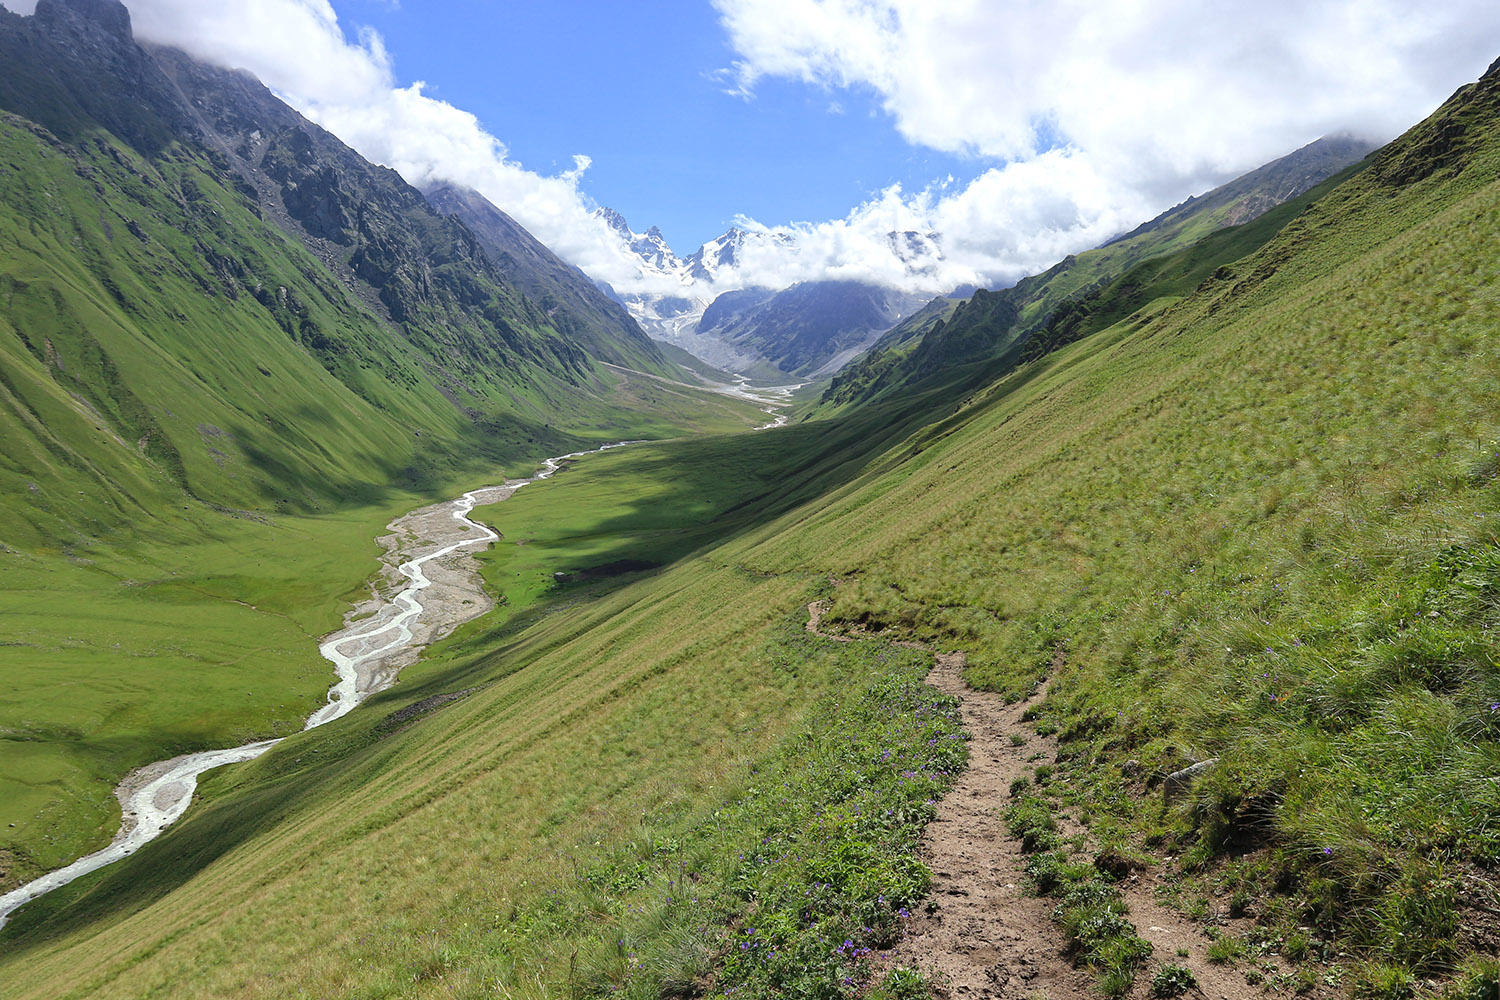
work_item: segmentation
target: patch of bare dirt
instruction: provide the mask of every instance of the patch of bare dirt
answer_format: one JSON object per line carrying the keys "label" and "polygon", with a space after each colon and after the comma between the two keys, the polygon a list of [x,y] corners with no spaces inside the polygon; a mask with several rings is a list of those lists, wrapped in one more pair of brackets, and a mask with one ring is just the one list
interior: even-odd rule
{"label": "patch of bare dirt", "polygon": [[[923,860],[933,871],[932,905],[915,913],[900,944],[881,958],[885,967],[911,962],[933,973],[939,996],[955,998],[993,997],[1009,1000],[1070,1000],[1094,997],[1088,972],[1075,968],[1066,953],[1063,936],[1051,919],[1051,902],[1027,894],[1024,885],[1025,858],[1019,840],[1011,838],[1003,820],[1012,781],[1031,771],[1026,759],[1040,753],[1050,762],[1056,748],[1020,719],[1030,701],[1007,706],[999,695],[971,690],[963,681],[964,653],[938,654],[927,683],[960,700],[964,726],[970,734],[970,765],[939,803],[936,817],[923,838]],[[821,632],[822,603],[810,604],[807,631],[840,641],[852,638]]]}
{"label": "patch of bare dirt", "polygon": [[937,816],[924,837],[924,860],[932,868],[934,911],[917,915],[891,959],[909,958],[939,975],[938,991],[942,996],[1062,1000],[1091,997],[1091,976],[1071,965],[1060,931],[1050,918],[1052,903],[1027,894],[1024,887],[1024,858],[1019,841],[1010,836],[1003,821],[1011,782],[1029,772],[1027,757],[1043,752],[1050,761],[1054,748],[1020,719],[1028,703],[1008,705],[997,695],[971,690],[962,680],[963,653],[939,654],[928,681],[939,690],[960,699],[964,724],[970,735],[970,765],[939,803]]}
{"label": "patch of bare dirt", "polygon": [[[1138,974],[1132,997],[1151,997],[1150,980],[1154,970],[1165,964],[1175,964],[1187,968],[1193,973],[1198,985],[1195,995],[1217,1000],[1236,1000],[1243,997],[1261,995],[1265,991],[1247,984],[1244,972],[1255,964],[1245,958],[1233,963],[1216,964],[1208,961],[1206,954],[1212,940],[1206,932],[1205,925],[1159,902],[1155,896],[1155,881],[1148,877],[1134,876],[1118,885],[1138,934],[1153,945],[1152,957]],[[1238,935],[1249,928],[1250,920],[1220,928],[1225,934]]]}

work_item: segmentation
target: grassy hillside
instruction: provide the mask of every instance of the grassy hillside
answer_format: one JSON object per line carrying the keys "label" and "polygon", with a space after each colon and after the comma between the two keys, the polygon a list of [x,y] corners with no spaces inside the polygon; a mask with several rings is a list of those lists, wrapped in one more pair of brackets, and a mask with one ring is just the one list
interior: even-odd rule
{"label": "grassy hillside", "polygon": [[[830,382],[820,411],[828,415],[855,404],[906,392],[924,380],[948,378],[954,366],[973,365],[990,378],[1022,361],[1041,356],[1040,343],[1058,343],[1060,338],[1046,334],[1053,320],[1065,320],[1078,300],[1099,295],[1118,301],[1112,289],[1121,276],[1156,258],[1178,253],[1202,243],[1198,260],[1212,256],[1214,266],[1231,261],[1264,244],[1292,215],[1284,211],[1263,219],[1274,207],[1294,200],[1305,206],[1309,192],[1365,155],[1371,146],[1343,136],[1320,140],[1170,210],[1101,247],[1067,258],[1040,274],[1024,278],[1011,288],[978,294],[938,324],[928,324],[915,348],[907,348],[905,340],[880,344]],[[1235,227],[1233,237],[1205,239],[1227,227]]]}
{"label": "grassy hillside", "polygon": [[[333,628],[375,565],[373,540],[396,513],[507,474],[529,472],[541,457],[608,441],[749,428],[765,419],[755,406],[610,369],[550,327],[542,310],[504,283],[459,224],[435,216],[399,178],[335,149],[249,78],[215,79],[285,126],[261,152],[306,194],[341,169],[327,196],[361,196],[358,224],[316,239],[283,216],[286,196],[251,184],[202,133],[158,65],[131,41],[118,4],[53,0],[28,19],[0,10],[0,103],[46,120],[58,130],[0,111],[0,454],[3,662],[0,666],[0,886],[8,887],[108,842],[120,815],[111,788],[131,768],[180,752],[298,728],[331,679],[313,640]],[[226,121],[234,110],[221,92],[214,112]],[[178,79],[209,70],[179,64]],[[316,222],[323,201],[302,213]]]}
{"label": "grassy hillside", "polygon": [[[1181,855],[1174,868],[1248,893],[1272,947],[1311,925],[1329,935],[1328,954],[1344,949],[1377,963],[1359,974],[1374,984],[1445,972],[1465,953],[1493,951],[1490,822],[1496,811],[1494,616],[1495,273],[1500,73],[1493,72],[1292,223],[1274,241],[1171,309],[1118,325],[1011,376],[974,401],[974,414],[917,439],[885,495],[853,494],[801,530],[806,549],[837,549],[826,569],[843,579],[832,613],[847,622],[899,628],[968,648],[973,682],[1018,693],[1056,671],[1044,722],[1065,737],[1075,796],[1105,841],[1159,845]],[[1213,757],[1220,760],[1181,809],[1163,812],[1146,779]],[[1213,891],[1214,882],[1189,882],[1187,894]]]}
{"label": "grassy hillside", "polygon": [[1155,303],[1179,299],[1191,293],[1219,269],[1261,248],[1301,212],[1364,168],[1368,160],[1343,169],[1330,178],[1244,224],[1219,229],[1181,249],[1143,260],[1101,287],[1085,295],[1060,301],[1044,325],[1027,337],[1019,356],[1022,361],[1033,361],[1066,344],[1102,330]]}
{"label": "grassy hillside", "polygon": [[[392,333],[300,247],[261,221],[206,160],[186,152],[151,163],[103,133],[69,146],[22,120],[7,116],[0,128],[0,417],[7,443],[0,461],[0,483],[11,501],[0,516],[0,536],[13,562],[5,583],[15,653],[7,658],[8,702],[0,722],[32,763],[6,772],[5,781],[25,783],[27,794],[5,795],[5,820],[19,824],[10,845],[47,867],[105,835],[113,811],[112,778],[167,751],[292,724],[327,675],[308,640],[338,621],[339,601],[370,570],[371,541],[388,518],[423,497],[592,442],[749,426],[762,418],[754,407],[688,391],[641,390],[626,377],[603,368],[578,387],[536,368],[501,376],[469,398],[488,407],[477,420],[450,404],[425,357]],[[99,673],[133,673],[141,662],[111,653],[131,617],[206,625],[183,629],[126,696],[99,682]],[[175,673],[200,690],[185,714],[154,713],[144,735],[130,718],[151,703],[156,682]],[[352,509],[361,510],[323,567],[272,568],[276,558],[306,553],[308,532],[321,534]],[[34,797],[76,796],[80,780],[88,784],[89,822],[35,808]],[[54,711],[43,708],[64,677],[88,682]],[[234,550],[240,548],[284,584],[257,583]],[[221,637],[200,617],[206,604],[238,623]],[[308,527],[281,532],[269,520],[294,515],[314,518]],[[202,662],[237,665],[205,683]],[[34,761],[64,743],[68,763]],[[216,272],[214,263],[233,259],[240,273]],[[193,721],[212,705],[219,721]],[[141,595],[176,593],[168,604]],[[173,587],[149,589],[176,573]]]}
{"label": "grassy hillside", "polygon": [[[19,996],[334,995],[921,995],[906,971],[875,975],[863,950],[890,943],[927,880],[911,852],[931,799],[963,757],[950,706],[914,684],[923,656],[883,640],[914,637],[967,652],[974,684],[1019,694],[1052,677],[1037,723],[1063,740],[1051,794],[1089,828],[1088,848],[1144,859],[1206,920],[1220,902],[1253,914],[1252,940],[1222,947],[1275,951],[1366,996],[1413,996],[1415,977],[1447,978],[1470,956],[1494,953],[1499,678],[1492,653],[1500,584],[1496,223],[1500,218],[1500,63],[1485,78],[1283,228],[1274,240],[1173,305],[1158,305],[960,399],[867,410],[745,439],[663,444],[596,457],[492,511],[505,538],[488,563],[493,582],[516,580],[508,615],[473,623],[369,707],[206,783],[207,805],[130,860],[23,912],[5,934],[0,969]],[[811,599],[831,600],[830,620],[885,636],[837,644],[802,630]],[[1183,764],[1218,759],[1167,808],[1156,782]],[[547,581],[611,564],[622,572]]]}

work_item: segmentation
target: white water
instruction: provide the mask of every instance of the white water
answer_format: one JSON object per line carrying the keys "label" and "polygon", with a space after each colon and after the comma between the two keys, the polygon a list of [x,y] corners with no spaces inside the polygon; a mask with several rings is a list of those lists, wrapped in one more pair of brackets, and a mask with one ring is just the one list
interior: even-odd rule
{"label": "white water", "polygon": [[764,412],[773,417],[773,421],[755,428],[755,430],[773,429],[786,425],[789,418],[780,410],[789,403],[791,395],[807,383],[800,383],[763,387],[751,387],[749,377],[742,375],[736,375],[734,384],[710,383],[710,388],[719,393],[749,400],[761,404]]}
{"label": "white water", "polygon": [[[123,805],[124,822],[113,842],[107,847],[0,896],[0,928],[11,913],[28,902],[125,857],[160,834],[188,809],[200,774],[225,765],[255,760],[283,739],[269,739],[241,746],[190,754],[142,769],[161,772],[127,797]],[[481,493],[497,488],[489,487],[468,492],[453,502],[452,517],[479,534],[400,565],[397,570],[411,582],[361,628],[349,634],[340,633],[319,646],[323,656],[333,662],[338,680],[329,692],[328,702],[307,719],[304,732],[346,715],[365,699],[394,683],[394,678],[361,691],[358,686],[358,667],[413,641],[411,626],[423,609],[416,595],[432,584],[421,567],[461,548],[488,544],[500,536],[468,517]],[[555,474],[564,461],[595,452],[585,451],[547,459],[534,478],[507,483],[513,490]],[[636,442],[619,442],[593,450],[603,451]]]}

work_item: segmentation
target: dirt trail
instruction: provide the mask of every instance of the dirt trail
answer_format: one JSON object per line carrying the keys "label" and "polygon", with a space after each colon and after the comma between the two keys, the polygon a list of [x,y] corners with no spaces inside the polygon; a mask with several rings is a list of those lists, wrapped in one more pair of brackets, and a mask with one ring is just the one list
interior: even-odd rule
{"label": "dirt trail", "polygon": [[[970,735],[970,765],[939,803],[937,817],[924,836],[924,859],[933,871],[933,896],[938,909],[913,921],[895,957],[911,957],[944,978],[938,992],[951,997],[1045,998],[1055,1000],[1092,997],[1090,975],[1074,967],[1065,953],[1062,936],[1050,917],[1052,902],[1028,895],[1024,888],[1024,858],[1019,841],[1009,835],[1003,820],[1012,780],[1029,773],[1028,756],[1042,752],[1050,763],[1054,748],[1020,720],[1027,703],[1007,706],[998,695],[971,690],[962,680],[963,653],[939,654],[927,682],[960,700],[964,724]],[[1013,746],[1012,735],[1024,742]]]}
{"label": "dirt trail", "polygon": [[[1245,959],[1235,965],[1210,963],[1205,953],[1212,941],[1205,932],[1203,924],[1169,908],[1155,899],[1155,880],[1148,877],[1133,877],[1120,885],[1121,893],[1129,908],[1129,917],[1136,926],[1138,934],[1153,945],[1153,954],[1143,971],[1137,974],[1136,988],[1131,997],[1149,997],[1150,972],[1162,964],[1171,963],[1187,967],[1194,975],[1199,988],[1188,995],[1216,1000],[1225,1000],[1264,995],[1266,991],[1247,984],[1243,972],[1255,964]],[[1244,933],[1251,921],[1226,922],[1223,931],[1232,934]],[[1282,962],[1272,961],[1273,966],[1282,970]],[[1179,949],[1188,950],[1188,956],[1180,956]]]}
{"label": "dirt trail", "polygon": [[[923,837],[923,859],[933,871],[933,913],[917,912],[900,944],[882,958],[888,966],[910,961],[936,973],[938,995],[955,998],[995,997],[1004,1000],[1092,1000],[1091,978],[1086,971],[1075,969],[1065,953],[1063,937],[1050,917],[1052,902],[1027,895],[1024,886],[1024,857],[1019,841],[1010,836],[1003,821],[1011,782],[1031,771],[1026,758],[1041,753],[1049,763],[1056,748],[1020,720],[1029,702],[1007,706],[999,695],[971,690],[963,681],[964,653],[938,654],[927,683],[960,700],[964,726],[970,734],[970,765],[938,804],[937,816]],[[808,631],[843,642],[851,638],[821,631],[822,603],[809,604]]]}
{"label": "dirt trail", "polygon": [[[923,859],[933,871],[933,913],[918,912],[897,947],[879,957],[886,968],[908,961],[936,973],[936,992],[940,997],[1016,1000],[1093,1000],[1099,995],[1087,970],[1075,968],[1066,954],[1063,936],[1051,917],[1053,903],[1025,892],[1025,855],[1003,822],[1012,780],[1033,773],[1028,758],[1051,763],[1056,754],[1056,740],[1040,736],[1021,716],[1040,695],[1010,706],[998,695],[973,690],[963,681],[964,653],[937,654],[927,683],[960,701],[964,726],[970,735],[970,765],[939,803],[937,815],[923,837]],[[1201,924],[1156,900],[1157,878],[1137,872],[1118,884],[1140,936],[1153,943],[1153,957],[1138,971],[1131,999],[1151,997],[1151,974],[1164,963],[1177,963],[1192,970],[1199,986],[1185,996],[1221,1000],[1260,995],[1266,991],[1247,986],[1243,973],[1253,962],[1216,966],[1205,958],[1210,939]],[[808,604],[807,632],[845,643],[861,636],[822,631],[825,604]],[[1224,932],[1243,935],[1251,920],[1218,920]],[[1081,833],[1083,828],[1059,815],[1064,836]],[[920,643],[898,643],[911,648],[929,649]]]}

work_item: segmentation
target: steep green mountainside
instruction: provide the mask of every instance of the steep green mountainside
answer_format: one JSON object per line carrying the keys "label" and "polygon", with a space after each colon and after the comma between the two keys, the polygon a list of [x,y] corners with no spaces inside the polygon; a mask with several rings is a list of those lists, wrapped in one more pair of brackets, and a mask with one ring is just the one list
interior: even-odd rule
{"label": "steep green mountainside", "polygon": [[[611,379],[595,370],[586,351],[551,328],[542,310],[503,279],[461,224],[438,215],[392,171],[374,167],[284,106],[251,78],[202,66],[175,52],[143,52],[104,3],[46,0],[29,19],[6,13],[0,23],[7,100],[58,139],[11,119],[7,209],[22,216],[5,230],[15,344],[107,420],[113,435],[138,447],[132,459],[201,499],[236,507],[278,502],[306,509],[359,492],[362,484],[431,475],[449,465],[520,458],[577,442],[564,425],[590,436],[608,433]],[[109,118],[120,132],[85,125],[97,94],[113,94]],[[105,312],[118,330],[106,341],[86,309]]]}
{"label": "steep green mountainside", "polygon": [[1035,360],[1066,344],[1106,328],[1136,312],[1183,297],[1225,267],[1265,245],[1291,220],[1366,166],[1362,163],[1349,166],[1303,193],[1284,202],[1247,223],[1218,230],[1180,250],[1144,260],[1105,285],[1079,297],[1061,301],[1045,323],[1029,335],[1019,351],[1020,362]]}
{"label": "steep green mountainside", "polygon": [[891,329],[871,348],[871,352],[898,349],[921,340],[938,322],[948,320],[965,299],[954,297],[939,297],[932,300]]}
{"label": "steep green mountainside", "polygon": [[[1042,274],[1026,277],[1011,288],[975,296],[977,305],[962,308],[940,326],[929,331],[914,351],[880,344],[830,382],[824,398],[825,407],[835,408],[909,389],[923,379],[962,364],[993,362],[999,367],[986,370],[991,378],[1017,361],[1022,343],[1044,328],[1063,305],[1101,290],[1138,263],[1189,247],[1222,228],[1238,226],[1261,240],[1251,244],[1243,234],[1231,243],[1238,253],[1215,262],[1227,262],[1259,246],[1276,231],[1266,225],[1249,227],[1277,205],[1305,198],[1305,194],[1369,153],[1372,145],[1347,137],[1323,138],[1199,197],[1191,198],[1156,218],[1094,250],[1066,258]],[[1232,245],[1217,243],[1211,245],[1215,253],[1226,252]],[[1273,219],[1285,224],[1284,212]]]}
{"label": "steep green mountainside", "polygon": [[434,211],[393,172],[366,163],[245,77],[193,64],[178,52],[149,53],[132,42],[126,10],[112,0],[42,0],[31,18],[0,10],[0,484],[0,604],[4,625],[0,694],[0,883],[4,888],[107,842],[120,818],[112,787],[131,768],[184,751],[295,729],[326,692],[332,674],[315,649],[376,567],[374,540],[395,514],[593,443],[752,427],[765,420],[754,405],[643,382],[604,364],[614,353],[607,331],[593,344],[571,341],[491,264],[468,229]]}
{"label": "steep green mountainside", "polygon": [[[507,537],[487,558],[487,578],[517,595],[514,615],[474,622],[367,710],[288,741],[252,765],[209,779],[203,806],[131,859],[23,910],[6,930],[0,972],[18,997],[334,995],[351,996],[916,996],[924,987],[896,969],[879,983],[863,949],[888,949],[928,888],[916,844],[937,796],[965,756],[949,704],[915,683],[924,657],[890,639],[965,651],[971,683],[1021,696],[1051,680],[1032,716],[1062,747],[1018,792],[1032,811],[1067,811],[1087,837],[1041,837],[1034,878],[1089,872],[1091,897],[1063,901],[1081,960],[1134,973],[1139,953],[1084,950],[1096,932],[1129,924],[1108,902],[1110,871],[1170,888],[1216,937],[1210,950],[1277,990],[1350,988],[1357,996],[1418,996],[1417,980],[1467,970],[1462,997],[1493,994],[1499,773],[1500,483],[1500,63],[1245,257],[1174,301],[1164,301],[961,396],[921,393],[753,437],[662,443],[596,457],[488,512]],[[1160,779],[1195,761],[1207,764],[1196,784],[1164,803]],[[806,630],[812,600],[829,601],[822,627],[848,630],[841,644]]]}
{"label": "steep green mountainside", "polygon": [[[818,402],[804,409],[814,411],[831,402],[836,407],[855,401],[867,402],[883,395],[880,390],[907,376],[911,354],[923,344],[927,335],[950,321],[954,314],[971,299],[972,295],[968,298],[948,297],[936,298],[885,333],[869,349],[867,353],[834,378]],[[988,294],[980,290],[975,295]]]}
{"label": "steep green mountainside", "polygon": [[476,191],[442,183],[423,192],[427,200],[438,212],[457,217],[475,235],[485,252],[507,279],[543,309],[552,325],[573,342],[585,346],[593,356],[627,367],[663,375],[676,375],[676,371],[621,304],[610,298],[577,268],[563,261],[522,227]]}

